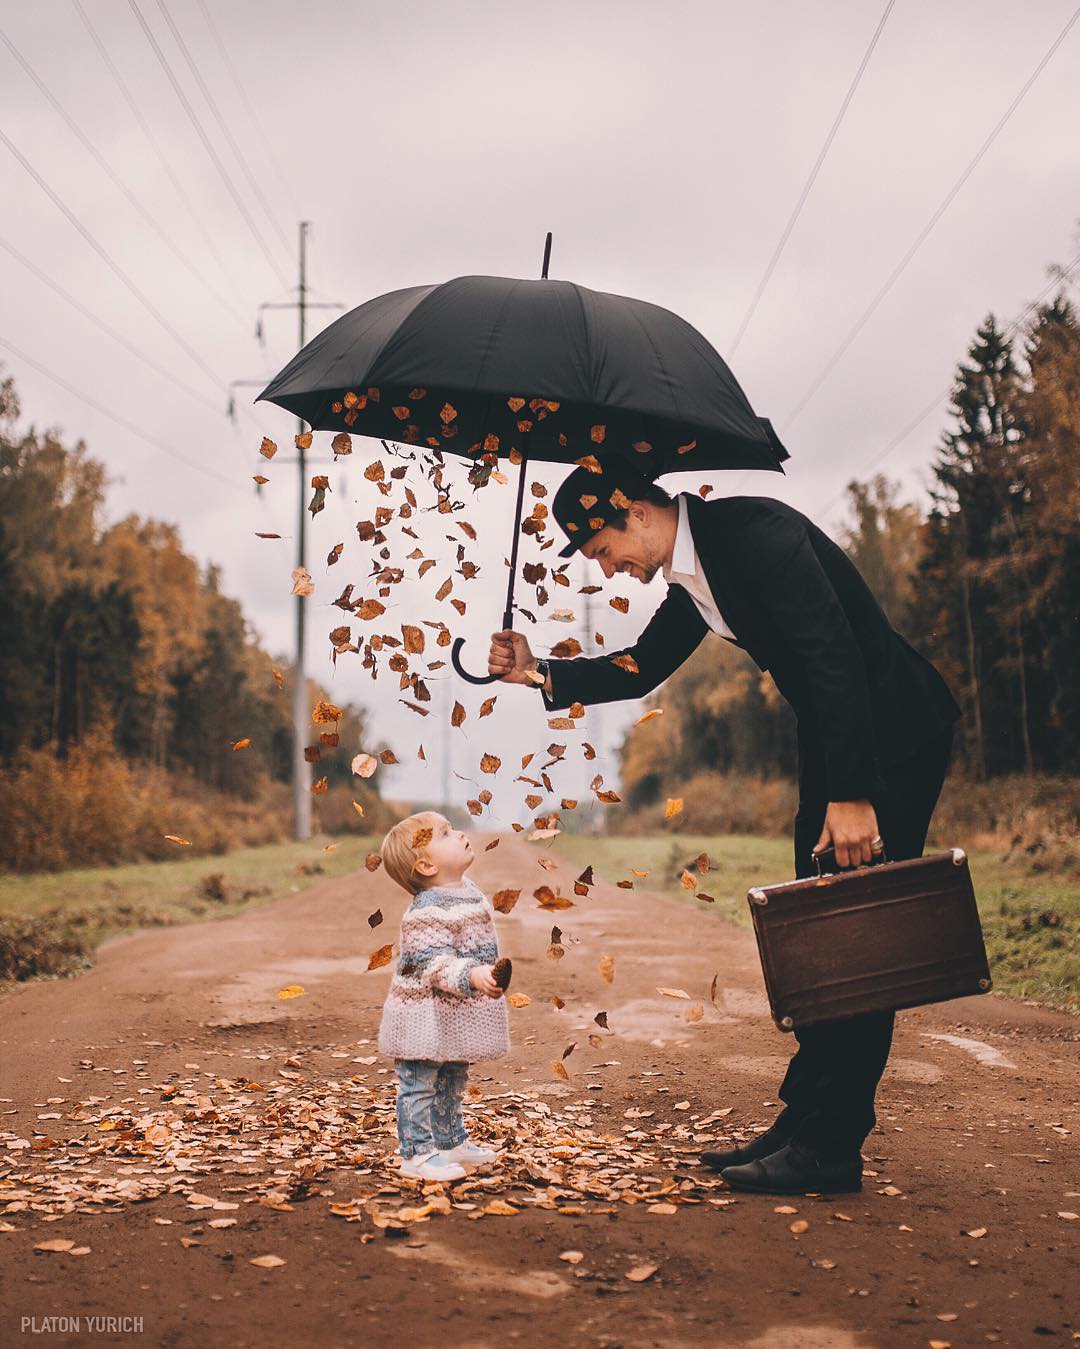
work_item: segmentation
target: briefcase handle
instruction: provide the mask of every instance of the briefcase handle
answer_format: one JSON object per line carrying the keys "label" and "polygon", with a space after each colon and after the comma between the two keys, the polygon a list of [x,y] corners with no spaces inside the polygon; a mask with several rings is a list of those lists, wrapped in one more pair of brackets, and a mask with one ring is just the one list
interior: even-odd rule
{"label": "briefcase handle", "polygon": [[[830,847],[812,855],[815,865],[818,878],[830,874],[839,874],[846,871],[854,870],[856,868],[839,868],[836,863],[836,856],[835,847]],[[870,867],[885,864],[888,860],[883,847],[879,852],[873,853],[870,864],[864,864]],[[827,870],[823,870],[822,863],[825,858],[831,858],[832,866]]]}

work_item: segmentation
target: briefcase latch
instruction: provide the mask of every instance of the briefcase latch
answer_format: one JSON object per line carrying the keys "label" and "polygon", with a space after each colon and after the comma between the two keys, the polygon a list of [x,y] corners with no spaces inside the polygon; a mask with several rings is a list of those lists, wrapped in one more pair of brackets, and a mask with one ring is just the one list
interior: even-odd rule
{"label": "briefcase latch", "polygon": [[959,866],[963,865],[966,860],[966,853],[962,848],[954,847],[951,851],[954,865]]}
{"label": "briefcase latch", "polygon": [[766,905],[768,902],[768,897],[763,889],[759,887],[754,887],[748,893],[748,897],[752,903],[759,905]]}

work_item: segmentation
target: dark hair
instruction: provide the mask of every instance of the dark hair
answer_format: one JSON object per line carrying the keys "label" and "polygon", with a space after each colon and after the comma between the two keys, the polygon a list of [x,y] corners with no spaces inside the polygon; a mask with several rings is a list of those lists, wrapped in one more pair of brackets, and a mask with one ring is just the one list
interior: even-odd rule
{"label": "dark hair", "polygon": [[[672,504],[676,499],[657,483],[651,483],[639,491],[634,493],[631,499],[644,501],[657,506],[664,506]],[[626,529],[627,510],[624,508],[619,510],[606,522],[609,527],[622,531]]]}

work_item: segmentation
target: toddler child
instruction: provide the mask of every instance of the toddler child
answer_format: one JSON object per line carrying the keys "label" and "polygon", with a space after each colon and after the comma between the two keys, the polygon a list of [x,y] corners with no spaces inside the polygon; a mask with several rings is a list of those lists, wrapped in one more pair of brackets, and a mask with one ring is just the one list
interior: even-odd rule
{"label": "toddler child", "polygon": [[397,1123],[402,1175],[426,1180],[451,1181],[466,1175],[464,1166],[490,1163],[498,1154],[469,1140],[461,1113],[470,1063],[502,1056],[509,1052],[508,1016],[492,967],[499,955],[492,906],[478,886],[464,874],[475,860],[470,839],[436,812],[420,812],[400,821],[385,835],[380,852],[388,875],[414,896],[401,921],[399,962],[384,1005],[378,1048],[394,1058],[397,1075]]}

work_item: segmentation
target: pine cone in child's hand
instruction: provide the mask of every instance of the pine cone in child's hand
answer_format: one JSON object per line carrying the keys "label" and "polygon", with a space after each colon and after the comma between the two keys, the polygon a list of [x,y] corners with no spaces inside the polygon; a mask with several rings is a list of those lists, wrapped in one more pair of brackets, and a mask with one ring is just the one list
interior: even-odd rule
{"label": "pine cone in child's hand", "polygon": [[501,957],[492,965],[492,972],[495,983],[504,991],[509,987],[512,976],[512,961],[506,957]]}

